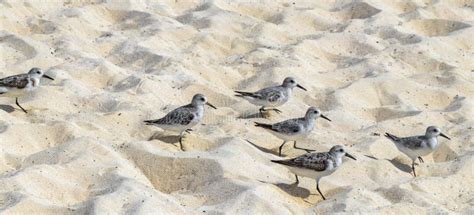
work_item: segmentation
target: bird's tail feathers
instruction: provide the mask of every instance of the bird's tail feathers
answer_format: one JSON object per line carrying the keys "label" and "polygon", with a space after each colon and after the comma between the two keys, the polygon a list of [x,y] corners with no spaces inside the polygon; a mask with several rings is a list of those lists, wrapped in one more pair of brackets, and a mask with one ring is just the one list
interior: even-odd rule
{"label": "bird's tail feathers", "polygon": [[268,129],[272,129],[272,125],[270,124],[261,123],[257,122],[254,122],[256,127],[260,127]]}
{"label": "bird's tail feathers", "polygon": [[393,141],[397,141],[400,139],[398,137],[389,133],[385,133],[385,137],[386,137],[391,140]]}
{"label": "bird's tail feathers", "polygon": [[233,91],[236,93],[235,96],[240,97],[252,97],[253,95],[253,93],[240,91]]}
{"label": "bird's tail feathers", "polygon": [[146,125],[152,125],[156,123],[156,120],[147,120],[143,121]]}

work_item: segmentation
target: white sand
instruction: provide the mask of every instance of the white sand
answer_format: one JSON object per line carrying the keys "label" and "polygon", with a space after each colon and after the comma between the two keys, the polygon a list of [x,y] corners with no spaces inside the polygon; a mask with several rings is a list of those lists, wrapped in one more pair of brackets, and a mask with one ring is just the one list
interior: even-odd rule
{"label": "white sand", "polygon": [[[199,1],[195,0],[90,2],[28,1],[0,1],[0,77],[22,73],[39,66],[57,80],[45,82],[34,97],[22,99],[23,105],[30,113],[0,111],[0,211],[9,214],[42,213],[104,213],[179,214],[185,213],[278,214],[322,214],[331,212],[408,214],[447,213],[473,214],[474,194],[474,103],[472,99],[474,95],[474,2],[469,0],[429,1],[388,1],[382,0],[348,1],[275,1],[271,0],[241,1]],[[300,142],[299,146],[325,151],[335,144],[343,144],[359,160],[346,162],[336,173],[321,180],[321,189],[329,200],[323,202],[315,188],[315,180],[302,178],[299,187],[291,186],[295,178],[285,168],[270,162],[282,141],[252,125],[252,121],[273,122],[303,115],[308,106],[318,106],[333,122],[318,120],[317,127],[308,140]],[[186,153],[180,152],[173,134],[143,124],[142,120],[161,117],[171,109],[189,102],[194,93],[204,93],[219,110],[206,109],[205,126],[199,125],[185,140]],[[240,115],[254,112],[259,108],[233,96],[233,90],[253,90],[282,81],[285,76],[294,76],[309,92],[295,89],[293,99],[280,109],[284,112],[269,119],[235,119]],[[410,160],[399,152],[387,138],[371,134],[389,132],[402,136],[420,134],[430,125],[439,125],[453,140],[440,139],[441,147],[416,167],[420,177],[414,178],[410,172]],[[288,157],[303,154],[288,144],[283,153]],[[12,98],[0,98],[1,109],[11,110]],[[258,148],[245,141],[252,141]]]}

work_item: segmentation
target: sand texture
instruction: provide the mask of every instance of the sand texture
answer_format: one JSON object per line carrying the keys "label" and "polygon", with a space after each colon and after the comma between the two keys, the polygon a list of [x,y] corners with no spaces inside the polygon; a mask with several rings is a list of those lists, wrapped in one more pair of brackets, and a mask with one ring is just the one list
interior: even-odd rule
{"label": "sand texture", "polygon": [[[31,67],[39,67],[56,80],[46,82],[31,96],[20,100],[29,113],[25,114],[16,107],[13,98],[0,97],[0,214],[54,213],[59,214],[292,214],[358,213],[363,214],[474,214],[474,0],[396,0],[362,0],[289,1],[275,0],[235,1],[231,0],[109,1],[24,1],[0,0],[0,77],[27,72]],[[276,158],[281,140],[260,128],[253,127],[253,121],[269,123],[302,116],[310,105],[318,107],[332,122],[318,119],[314,130],[307,139],[297,143],[301,147],[325,151],[337,144],[344,145],[358,160],[348,160],[333,174],[321,179],[321,190],[329,200],[323,201],[316,191],[315,180],[301,177],[299,186],[292,185],[296,179],[287,169],[269,161]],[[179,150],[176,133],[144,125],[143,120],[159,118],[174,108],[189,103],[195,93],[203,93],[219,109],[206,108],[204,119],[184,141],[185,153]],[[292,76],[309,91],[294,89],[292,99],[279,109],[284,112],[265,119],[252,117],[260,108],[234,95],[234,89],[251,91],[282,82],[286,76]],[[417,179],[411,173],[411,160],[382,135],[387,132],[402,136],[422,134],[429,125],[439,126],[452,140],[440,138],[441,146],[417,166]],[[282,151],[286,159],[306,153],[287,144]]]}

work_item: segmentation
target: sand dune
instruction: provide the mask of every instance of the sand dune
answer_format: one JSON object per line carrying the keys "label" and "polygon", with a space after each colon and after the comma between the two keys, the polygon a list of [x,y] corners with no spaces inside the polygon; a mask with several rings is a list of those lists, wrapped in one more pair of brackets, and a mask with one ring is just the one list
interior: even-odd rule
{"label": "sand dune", "polygon": [[[474,129],[474,42],[474,2],[461,0],[439,1],[270,1],[179,0],[165,1],[0,1],[0,77],[26,72],[32,67],[41,67],[57,80],[43,82],[43,86],[31,97],[22,99],[22,105],[30,111],[28,115],[16,109],[13,98],[0,98],[0,212],[7,214],[48,213],[74,214],[78,213],[197,214],[324,214],[328,213],[399,214],[472,214],[474,190]],[[317,120],[316,128],[307,140],[297,143],[302,147],[325,151],[335,144],[343,144],[359,160],[346,162],[335,173],[321,180],[321,188],[329,200],[323,201],[316,191],[314,180],[302,178],[299,187],[293,186],[294,176],[283,167],[269,161],[276,158],[281,140],[253,126],[253,121],[274,122],[303,115],[309,106],[315,106],[334,121]],[[160,117],[172,109],[187,103],[197,92],[205,94],[218,109],[206,109],[204,121],[184,141],[185,152],[179,151],[176,134],[142,124],[142,120]],[[281,108],[282,114],[274,114],[268,119],[241,118],[256,113],[258,108],[234,96],[233,90],[256,90],[269,85],[278,84],[287,76],[294,76],[309,92],[294,89],[293,98]],[[453,140],[442,140],[439,149],[416,167],[419,177],[412,178],[409,159],[381,134],[389,132],[403,136],[422,134],[428,125],[439,125]],[[305,153],[288,145],[283,151],[288,158]]]}

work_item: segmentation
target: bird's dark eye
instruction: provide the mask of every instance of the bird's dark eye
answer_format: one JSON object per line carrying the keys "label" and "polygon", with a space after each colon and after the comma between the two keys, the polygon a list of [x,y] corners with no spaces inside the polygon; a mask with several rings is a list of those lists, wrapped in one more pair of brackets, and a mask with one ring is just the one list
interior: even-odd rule
{"label": "bird's dark eye", "polygon": [[437,129],[432,130],[435,132],[439,132],[439,130]]}
{"label": "bird's dark eye", "polygon": [[341,152],[344,152],[344,150],[342,149],[338,150]]}
{"label": "bird's dark eye", "polygon": [[203,98],[199,99],[202,101],[205,101],[205,99]]}
{"label": "bird's dark eye", "polygon": [[314,111],[314,114],[318,114],[318,111]]}
{"label": "bird's dark eye", "polygon": [[41,74],[41,72],[39,71],[35,72],[38,74]]}
{"label": "bird's dark eye", "polygon": [[290,80],[290,83],[295,83],[295,81],[294,80]]}

